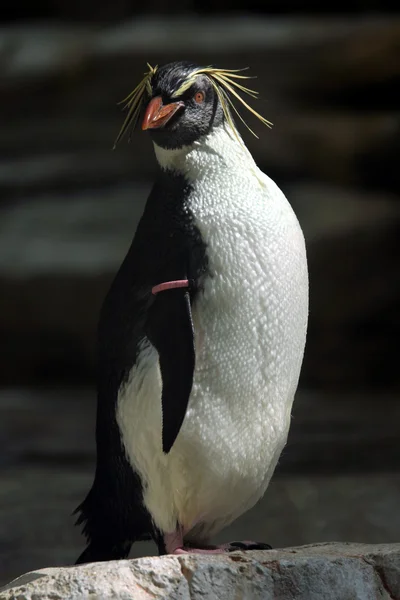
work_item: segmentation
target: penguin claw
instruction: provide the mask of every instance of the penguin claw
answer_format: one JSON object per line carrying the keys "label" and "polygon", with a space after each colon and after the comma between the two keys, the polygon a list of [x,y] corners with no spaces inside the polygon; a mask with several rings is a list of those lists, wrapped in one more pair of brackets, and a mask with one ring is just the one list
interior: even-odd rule
{"label": "penguin claw", "polygon": [[198,548],[186,546],[176,548],[172,554],[177,555],[189,554],[193,553],[200,554],[217,554],[228,553],[236,551],[261,550],[269,550],[273,548],[270,545],[265,543],[250,541],[235,541],[217,546],[210,546]]}
{"label": "penguin claw", "polygon": [[225,544],[224,546],[227,552],[239,551],[239,550],[243,551],[252,550],[271,550],[272,546],[266,543],[251,541],[247,540],[245,541],[235,541]]}

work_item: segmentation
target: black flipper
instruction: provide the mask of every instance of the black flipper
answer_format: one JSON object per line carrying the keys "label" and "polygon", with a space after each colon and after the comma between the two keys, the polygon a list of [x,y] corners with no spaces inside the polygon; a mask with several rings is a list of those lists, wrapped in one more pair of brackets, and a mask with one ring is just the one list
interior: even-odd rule
{"label": "black flipper", "polygon": [[162,381],[162,413],[163,417],[162,438],[163,452],[167,453],[171,450],[182,425],[185,416],[192,387],[195,361],[194,335],[189,291],[184,288],[166,290],[158,293],[149,312],[145,330],[148,338],[158,352]]}

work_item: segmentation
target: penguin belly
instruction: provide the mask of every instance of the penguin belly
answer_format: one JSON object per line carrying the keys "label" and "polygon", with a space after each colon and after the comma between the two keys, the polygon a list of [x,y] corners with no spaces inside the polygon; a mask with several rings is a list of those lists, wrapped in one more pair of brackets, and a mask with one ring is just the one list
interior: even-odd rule
{"label": "penguin belly", "polygon": [[195,188],[192,210],[206,246],[210,269],[192,306],[195,335],[196,361],[192,391],[183,425],[170,452],[164,455],[162,448],[161,378],[156,351],[146,339],[142,343],[137,361],[119,395],[117,418],[128,458],[142,479],[144,503],[156,526],[164,533],[171,533],[180,525],[187,540],[205,541],[256,503],[265,491],[287,438],[292,404],[298,381],[305,343],[308,308],[307,268],[303,235],[290,205],[275,184],[260,172],[261,182],[254,177],[251,184],[255,187],[244,197],[233,194],[234,182],[226,189],[230,200],[222,203],[210,201],[206,185]]}

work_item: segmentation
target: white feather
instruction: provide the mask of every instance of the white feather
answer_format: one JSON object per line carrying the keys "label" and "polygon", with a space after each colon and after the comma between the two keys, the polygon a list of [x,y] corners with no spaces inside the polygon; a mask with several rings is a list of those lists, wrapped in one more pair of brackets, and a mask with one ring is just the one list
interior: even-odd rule
{"label": "white feather", "polygon": [[144,482],[144,501],[156,524],[163,532],[173,532],[179,522],[187,539],[204,540],[232,521],[253,505],[264,493],[287,438],[292,404],[299,377],[305,342],[308,311],[308,283],[305,247],[301,229],[290,205],[275,183],[258,169],[250,154],[226,126],[222,125],[191,146],[172,151],[155,147],[157,159],[162,167],[183,173],[193,186],[190,208],[207,247],[211,276],[204,280],[204,293],[199,295],[193,307],[196,348],[196,366],[188,410],[182,428],[169,454],[163,455],[161,443],[161,382],[157,352],[147,343],[119,396],[118,419],[128,457]]}

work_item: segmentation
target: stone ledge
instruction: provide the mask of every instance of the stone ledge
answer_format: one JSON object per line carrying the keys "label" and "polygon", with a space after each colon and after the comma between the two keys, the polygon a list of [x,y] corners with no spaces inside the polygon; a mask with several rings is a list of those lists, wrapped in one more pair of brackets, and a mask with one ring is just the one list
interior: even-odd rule
{"label": "stone ledge", "polygon": [[200,555],[153,557],[69,567],[50,568],[31,572],[15,580],[0,590],[0,600],[31,600],[35,598],[58,600],[110,599],[137,600],[163,599],[258,600],[289,599],[304,600],[337,600],[342,599],[373,600],[381,599],[394,600],[400,598],[400,544],[367,545],[348,543],[326,543],[279,550],[239,553],[221,556],[204,556]]}

